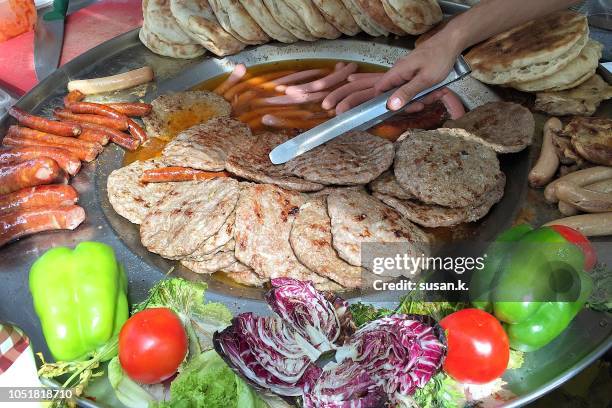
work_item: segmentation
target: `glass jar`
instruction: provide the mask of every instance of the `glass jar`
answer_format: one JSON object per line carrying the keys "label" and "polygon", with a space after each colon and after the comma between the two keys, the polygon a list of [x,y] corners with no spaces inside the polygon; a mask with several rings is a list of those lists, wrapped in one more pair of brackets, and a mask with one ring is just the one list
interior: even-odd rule
{"label": "glass jar", "polygon": [[0,0],[0,43],[25,32],[32,30],[36,22],[36,8],[33,0]]}

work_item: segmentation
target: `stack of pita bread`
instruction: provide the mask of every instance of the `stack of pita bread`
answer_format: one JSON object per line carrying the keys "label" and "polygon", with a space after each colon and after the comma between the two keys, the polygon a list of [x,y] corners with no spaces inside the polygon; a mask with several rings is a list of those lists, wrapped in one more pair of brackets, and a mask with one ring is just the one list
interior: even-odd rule
{"label": "stack of pita bread", "polygon": [[160,55],[178,58],[192,58],[202,55],[207,49],[219,57],[237,53],[246,46],[265,43],[271,40],[290,43],[300,40],[334,39],[343,34],[351,36],[363,31],[374,36],[394,34],[398,35],[422,34],[442,19],[442,12],[436,0],[143,0],[144,23],[140,33],[140,39],[147,48]]}
{"label": "stack of pita bread", "polygon": [[591,78],[594,74],[602,54],[602,45],[596,41],[589,39],[588,23],[585,16],[568,10],[564,10],[549,15],[541,19],[534,20],[498,35],[473,48],[466,56],[472,67],[474,77],[485,83],[508,86],[525,92],[554,91],[562,91],[576,87]]}

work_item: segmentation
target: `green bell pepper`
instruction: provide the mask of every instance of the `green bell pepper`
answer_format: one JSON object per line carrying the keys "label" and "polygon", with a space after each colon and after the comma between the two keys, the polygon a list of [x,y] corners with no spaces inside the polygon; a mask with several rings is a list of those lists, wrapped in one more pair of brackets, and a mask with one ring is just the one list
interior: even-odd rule
{"label": "green bell pepper", "polygon": [[122,266],[117,262],[113,249],[106,244],[95,242],[82,242],[73,249],[62,247],[53,248],[41,256],[32,266],[29,277],[29,285],[33,298],[34,308],[41,322],[43,333],[53,357],[59,361],[73,361],[83,359],[103,346],[112,337],[118,334],[123,324],[127,320],[129,311],[127,296],[127,278]]}
{"label": "green bell pepper", "polygon": [[584,254],[578,246],[573,244],[552,228],[544,227],[533,230],[524,226],[517,226],[501,235],[488,252],[483,270],[474,273],[471,284],[470,295],[475,306],[488,308],[504,324],[509,337],[511,348],[522,351],[534,351],[546,345],[561,333],[584,306],[592,289],[592,280],[584,270]]}

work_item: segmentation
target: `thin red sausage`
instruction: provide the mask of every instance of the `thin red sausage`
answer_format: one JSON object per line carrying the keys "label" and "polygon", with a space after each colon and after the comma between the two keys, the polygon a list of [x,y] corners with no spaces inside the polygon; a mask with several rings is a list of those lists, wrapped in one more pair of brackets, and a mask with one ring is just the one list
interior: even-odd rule
{"label": "thin red sausage", "polygon": [[71,91],[64,97],[63,102],[64,102],[64,106],[68,108],[71,103],[78,102],[82,101],[85,97],[85,94],[84,94],[78,90],[75,90]]}
{"label": "thin red sausage", "polygon": [[59,109],[54,109],[54,114],[57,118],[73,122],[84,123],[91,123],[100,125],[123,131],[128,129],[128,123],[127,119],[117,119],[104,116],[89,114],[76,114],[64,109]]}
{"label": "thin red sausage", "polygon": [[129,150],[134,150],[138,148],[140,144],[139,140],[134,138],[130,135],[115,129],[109,128],[104,126],[88,123],[84,123],[82,124],[84,131],[90,131],[103,133],[109,137],[111,141]]}
{"label": "thin red sausage", "polygon": [[78,139],[97,143],[104,146],[109,143],[110,137],[105,133],[97,131],[91,130],[83,130],[83,134],[79,135]]}
{"label": "thin red sausage", "polygon": [[43,132],[23,127],[15,126],[11,126],[7,134],[8,135],[44,141],[60,146],[67,146],[80,148],[95,149],[99,154],[104,148],[98,143],[81,140],[74,138],[66,138]]}
{"label": "thin red sausage", "polygon": [[[69,151],[81,160],[89,162],[95,159],[101,151],[102,146],[97,144],[94,145],[99,146],[100,150],[95,147],[80,147],[54,143],[47,140],[42,140],[36,137],[32,138],[27,136],[23,136],[17,133],[12,133],[9,128],[9,132],[2,140],[2,144],[6,146],[16,147],[37,146],[51,147],[60,148]],[[85,143],[90,143],[92,142],[81,141]]]}
{"label": "thin red sausage", "polygon": [[140,117],[149,115],[152,109],[152,105],[151,104],[135,102],[127,103],[126,101],[121,103],[111,103],[105,104],[108,106],[125,115],[132,117]]}
{"label": "thin red sausage", "polygon": [[185,167],[173,166],[147,170],[146,169],[141,177],[141,182],[149,183],[166,182],[180,182],[187,181],[206,180],[217,177],[230,177],[229,173],[224,171],[218,172],[211,172]]}
{"label": "thin red sausage", "polygon": [[58,147],[38,146],[23,146],[25,147],[9,148],[0,148],[0,165],[25,161],[41,157],[47,157],[53,159],[64,171],[72,176],[77,174],[81,167],[81,162],[79,158],[69,151]]}
{"label": "thin red sausage", "polygon": [[85,212],[82,207],[75,205],[53,207],[52,206],[38,207],[27,209],[20,209],[6,213],[0,217],[0,246],[25,236],[45,231],[66,229],[73,230],[85,220]]}
{"label": "thin red sausage", "polygon": [[57,207],[75,204],[78,200],[78,193],[72,186],[63,184],[55,184],[51,185],[43,185],[22,189],[8,194],[0,195],[0,215],[17,209],[21,209],[44,206],[48,206]]}
{"label": "thin red sausage", "polygon": [[60,183],[65,183],[68,179],[66,174],[55,161],[49,158],[43,157],[13,164],[0,165],[0,194],[7,194],[21,189],[38,185]]}
{"label": "thin red sausage", "polygon": [[22,125],[38,130],[54,134],[59,136],[70,137],[78,136],[81,132],[81,127],[77,124],[67,124],[62,122],[51,120],[30,114],[16,107],[11,107],[8,112],[12,116]]}
{"label": "thin red sausage", "polygon": [[119,120],[126,121],[128,120],[127,116],[119,112],[114,109],[102,104],[87,102],[73,102],[67,107],[71,112],[79,114],[90,114],[103,116]]}
{"label": "thin red sausage", "polygon": [[148,140],[148,136],[142,127],[132,119],[128,119],[128,130],[131,136],[138,140],[140,143],[144,143]]}

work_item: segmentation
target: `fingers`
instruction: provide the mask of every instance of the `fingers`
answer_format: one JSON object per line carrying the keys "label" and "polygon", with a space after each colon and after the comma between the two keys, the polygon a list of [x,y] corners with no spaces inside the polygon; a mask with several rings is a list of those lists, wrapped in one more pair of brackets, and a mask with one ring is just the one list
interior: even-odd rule
{"label": "fingers", "polygon": [[425,108],[425,104],[421,102],[415,102],[406,106],[406,108],[404,110],[405,113],[416,113],[421,111]]}
{"label": "fingers", "polygon": [[398,110],[405,106],[414,96],[422,90],[427,88],[430,84],[428,80],[422,75],[417,75],[391,95],[387,104],[387,107],[391,110]]}
{"label": "fingers", "polygon": [[356,92],[350,95],[340,102],[336,107],[336,114],[340,114],[374,97],[376,92],[373,88],[369,88],[364,90]]}

